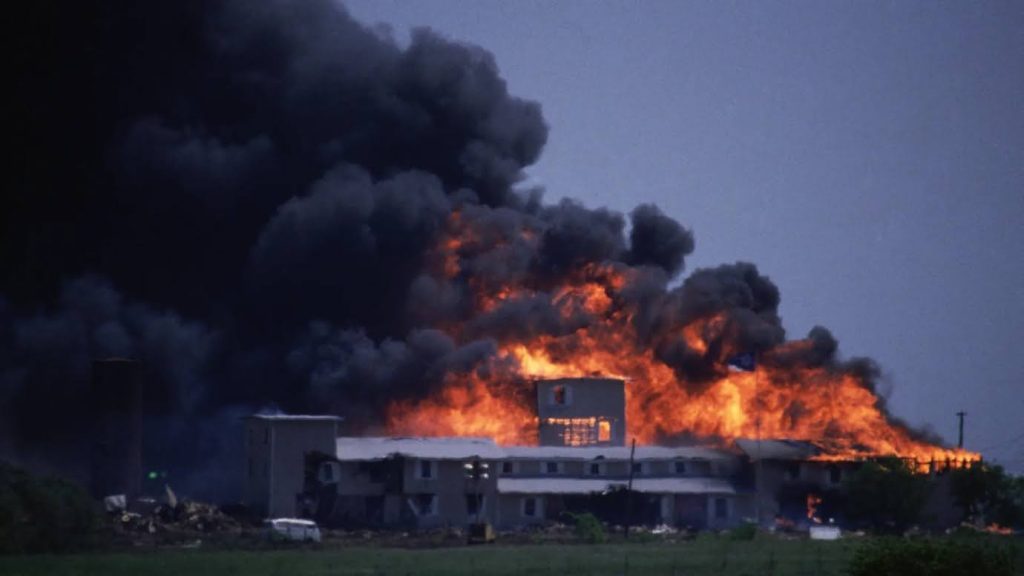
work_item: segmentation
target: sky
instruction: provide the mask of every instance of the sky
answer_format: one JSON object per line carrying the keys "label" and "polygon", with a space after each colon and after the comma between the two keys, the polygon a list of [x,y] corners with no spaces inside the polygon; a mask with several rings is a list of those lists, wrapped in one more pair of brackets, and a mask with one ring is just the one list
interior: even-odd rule
{"label": "sky", "polygon": [[1017,2],[547,2],[348,0],[344,4],[357,19],[389,31],[404,45],[412,28],[426,26],[453,40],[479,45],[492,52],[512,94],[540,102],[550,130],[546,147],[523,186],[542,186],[549,201],[567,197],[624,212],[649,201],[694,231],[697,249],[687,259],[688,270],[741,260],[753,262],[781,288],[783,321],[790,338],[800,338],[819,323],[833,331],[845,356],[870,356],[882,364],[884,391],[895,415],[956,442],[958,411],[966,411],[965,446],[1024,474],[1024,186],[1024,4]]}

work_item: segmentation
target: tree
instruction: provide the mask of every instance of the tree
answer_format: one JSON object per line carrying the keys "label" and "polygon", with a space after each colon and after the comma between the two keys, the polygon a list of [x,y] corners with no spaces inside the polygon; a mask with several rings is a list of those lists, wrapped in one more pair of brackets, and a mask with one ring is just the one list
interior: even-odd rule
{"label": "tree", "polygon": [[970,467],[954,470],[951,477],[953,495],[958,505],[964,508],[965,520],[977,519],[987,523],[995,523],[1005,526],[1021,526],[1024,522],[1024,478],[1010,476],[1001,466],[978,462]]}
{"label": "tree", "polygon": [[929,484],[926,476],[916,473],[912,466],[902,459],[892,457],[866,462],[843,483],[846,496],[846,517],[859,525],[881,532],[900,533],[917,523],[929,493]]}
{"label": "tree", "polygon": [[94,535],[101,519],[96,503],[81,487],[69,481],[57,478],[36,478],[20,469],[0,461],[0,552],[39,552],[67,550],[85,545]]}

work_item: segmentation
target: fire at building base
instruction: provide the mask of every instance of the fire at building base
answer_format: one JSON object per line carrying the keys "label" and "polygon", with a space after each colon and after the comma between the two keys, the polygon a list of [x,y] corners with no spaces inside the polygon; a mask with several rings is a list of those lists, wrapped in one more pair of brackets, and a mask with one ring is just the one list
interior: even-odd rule
{"label": "fire at building base", "polygon": [[[749,522],[786,529],[843,522],[838,506],[844,481],[862,462],[832,458],[813,442],[770,439],[739,439],[726,446],[626,446],[624,381],[605,378],[574,378],[536,382],[539,446],[500,446],[491,438],[461,437],[339,437],[340,419],[334,416],[294,415],[256,415],[246,418],[246,469],[243,500],[253,511],[268,517],[306,517],[331,527],[416,529],[489,523],[503,530],[564,520],[568,513],[590,512],[610,524],[670,525],[694,530],[731,528]],[[929,503],[934,523],[950,525],[959,518],[945,490],[932,491],[946,502]],[[931,467],[933,481],[944,483],[940,467]]]}

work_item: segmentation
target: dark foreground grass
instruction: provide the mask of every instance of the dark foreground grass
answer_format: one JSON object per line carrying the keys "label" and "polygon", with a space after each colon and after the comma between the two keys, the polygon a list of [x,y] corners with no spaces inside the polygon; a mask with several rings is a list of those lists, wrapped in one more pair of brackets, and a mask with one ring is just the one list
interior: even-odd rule
{"label": "dark foreground grass", "polygon": [[148,552],[0,558],[0,575],[9,576],[93,575],[98,576],[139,575],[234,575],[257,576],[398,575],[412,574],[423,575],[624,575],[737,576],[741,575],[822,576],[843,574],[857,541],[824,542],[771,540],[733,541],[722,538],[709,538],[690,542],[634,544],[490,546],[428,549],[348,548],[325,550],[308,549],[264,551],[165,550]]}

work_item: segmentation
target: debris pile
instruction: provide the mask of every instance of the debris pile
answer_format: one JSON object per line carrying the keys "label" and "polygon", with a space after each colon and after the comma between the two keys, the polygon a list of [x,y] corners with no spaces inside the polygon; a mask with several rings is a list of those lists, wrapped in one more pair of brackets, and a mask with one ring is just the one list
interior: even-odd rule
{"label": "debris pile", "polygon": [[142,532],[155,533],[159,531],[189,532],[240,532],[241,526],[236,520],[221,513],[219,509],[212,505],[203,503],[186,501],[173,508],[165,505],[159,505],[148,514],[125,510],[117,515],[115,524],[124,532]]}
{"label": "debris pile", "polygon": [[180,501],[168,490],[167,502],[161,503],[149,498],[141,498],[124,505],[107,507],[110,514],[115,531],[124,534],[165,534],[182,535],[198,533],[206,533],[241,534],[243,527],[239,521],[225,514],[215,505],[200,502],[185,500]]}

